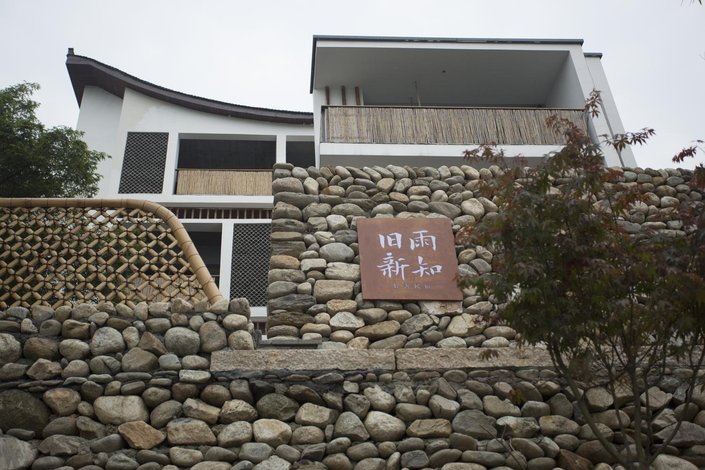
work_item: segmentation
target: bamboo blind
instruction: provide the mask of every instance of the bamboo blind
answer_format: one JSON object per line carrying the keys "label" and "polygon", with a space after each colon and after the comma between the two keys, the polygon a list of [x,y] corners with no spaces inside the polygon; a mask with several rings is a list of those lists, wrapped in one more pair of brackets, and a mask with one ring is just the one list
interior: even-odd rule
{"label": "bamboo blind", "polygon": [[258,195],[267,196],[271,195],[272,177],[271,171],[267,170],[258,171],[226,170],[198,169],[179,169],[176,194],[181,195]]}
{"label": "bamboo blind", "polygon": [[501,145],[558,145],[564,143],[564,137],[547,126],[546,119],[553,115],[570,120],[586,131],[586,125],[582,110],[531,108],[464,108],[416,107],[335,106],[327,106],[325,110],[325,126],[324,141],[334,143],[415,144],[486,144],[493,143]]}
{"label": "bamboo blind", "polygon": [[54,307],[81,302],[123,302],[131,306],[142,301],[168,301],[178,297],[190,300],[207,299],[212,303],[223,298],[180,221],[167,209],[153,202],[137,200],[75,199],[0,199],[0,309],[15,306],[50,305]]}

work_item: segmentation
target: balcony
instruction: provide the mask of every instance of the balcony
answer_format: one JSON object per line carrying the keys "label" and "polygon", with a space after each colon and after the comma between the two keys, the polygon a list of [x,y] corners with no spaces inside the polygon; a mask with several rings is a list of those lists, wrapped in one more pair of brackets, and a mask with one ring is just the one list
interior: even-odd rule
{"label": "balcony", "polygon": [[216,169],[177,169],[176,195],[227,195],[250,196],[272,196],[272,170],[238,170]]}
{"label": "balcony", "polygon": [[492,108],[369,106],[323,106],[322,143],[385,144],[411,144],[454,145],[495,143],[499,145],[560,145],[564,143],[564,137],[546,126],[546,119],[553,114],[570,120],[586,131],[586,122],[581,109],[527,108]]}

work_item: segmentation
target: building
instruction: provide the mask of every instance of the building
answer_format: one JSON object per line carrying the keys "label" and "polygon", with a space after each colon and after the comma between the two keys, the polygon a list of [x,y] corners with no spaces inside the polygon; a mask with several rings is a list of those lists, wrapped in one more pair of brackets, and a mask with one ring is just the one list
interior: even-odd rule
{"label": "building", "polygon": [[[600,61],[601,54],[583,53],[581,40],[406,38],[314,36],[310,91],[313,96],[313,114],[317,161],[322,165],[354,165],[387,164],[393,161],[410,165],[428,165],[457,164],[459,155],[472,144],[493,142],[503,147],[507,156],[522,155],[528,159],[542,157],[560,147],[561,138],[546,132],[545,117],[558,111],[576,121],[584,121],[580,111],[592,90],[601,90],[603,102],[601,116],[587,119],[587,129],[596,142],[603,135],[613,136],[625,132]],[[629,148],[619,153],[606,145],[603,149],[607,165],[633,167],[637,164]]]}
{"label": "building", "polygon": [[[460,165],[463,151],[478,144],[493,142],[504,148],[507,156],[522,155],[530,160],[560,148],[561,138],[545,130],[544,118],[557,112],[585,126],[594,140],[624,132],[598,54],[584,54],[581,40],[458,39],[319,36],[313,38],[311,73],[312,113],[256,108],[216,101],[166,89],[69,50],[66,63],[80,110],[77,128],[84,132],[89,147],[112,156],[98,167],[103,176],[98,197],[131,197],[151,200],[167,206],[181,218],[225,297],[244,296],[251,300],[253,319],[266,318],[266,277],[269,253],[261,248],[268,245],[272,204],[271,188],[272,166],[280,162],[302,167],[331,165],[364,166],[394,164],[428,166]],[[598,118],[583,117],[581,110],[585,99],[594,88],[602,91],[603,112]],[[618,153],[610,147],[604,147],[607,166],[637,166],[629,148]]]}

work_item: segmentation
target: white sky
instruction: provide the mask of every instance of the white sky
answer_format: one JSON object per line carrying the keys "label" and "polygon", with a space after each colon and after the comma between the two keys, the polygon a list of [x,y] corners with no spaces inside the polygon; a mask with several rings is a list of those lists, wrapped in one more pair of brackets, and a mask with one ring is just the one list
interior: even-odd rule
{"label": "white sky", "polygon": [[87,56],[164,87],[212,99],[253,106],[308,111],[312,108],[309,86],[313,34],[490,38],[583,38],[585,52],[603,52],[603,65],[626,130],[653,127],[657,133],[648,146],[634,149],[639,166],[657,168],[672,167],[671,156],[696,139],[705,139],[705,7],[687,0],[392,0],[318,1],[291,0],[223,1],[140,0],[99,1],[93,0],[0,0],[0,88],[24,81],[39,82],[42,88],[35,98],[42,103],[38,116],[46,124],[76,126],[78,108],[64,63],[68,47],[74,47],[76,54]]}

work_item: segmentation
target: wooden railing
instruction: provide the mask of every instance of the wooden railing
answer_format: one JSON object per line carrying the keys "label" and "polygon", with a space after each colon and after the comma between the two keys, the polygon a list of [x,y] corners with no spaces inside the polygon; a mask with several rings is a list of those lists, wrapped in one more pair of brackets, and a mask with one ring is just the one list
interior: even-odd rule
{"label": "wooden railing", "polygon": [[466,108],[444,107],[396,107],[374,106],[324,106],[322,141],[330,143],[409,144],[488,144],[493,143],[501,145],[559,145],[565,141],[564,137],[546,126],[546,119],[553,115],[568,119],[585,130],[586,124],[582,110],[574,109],[530,108]]}
{"label": "wooden railing", "polygon": [[176,195],[248,195],[268,196],[272,195],[272,170],[231,170],[209,169],[178,169]]}
{"label": "wooden railing", "polygon": [[149,201],[129,199],[0,199],[0,309],[16,306],[30,307],[38,303],[55,307],[82,302],[123,302],[131,306],[142,301],[167,301],[179,298],[190,300],[206,299],[212,303],[222,299],[221,294],[182,224],[176,216],[163,206]]}

